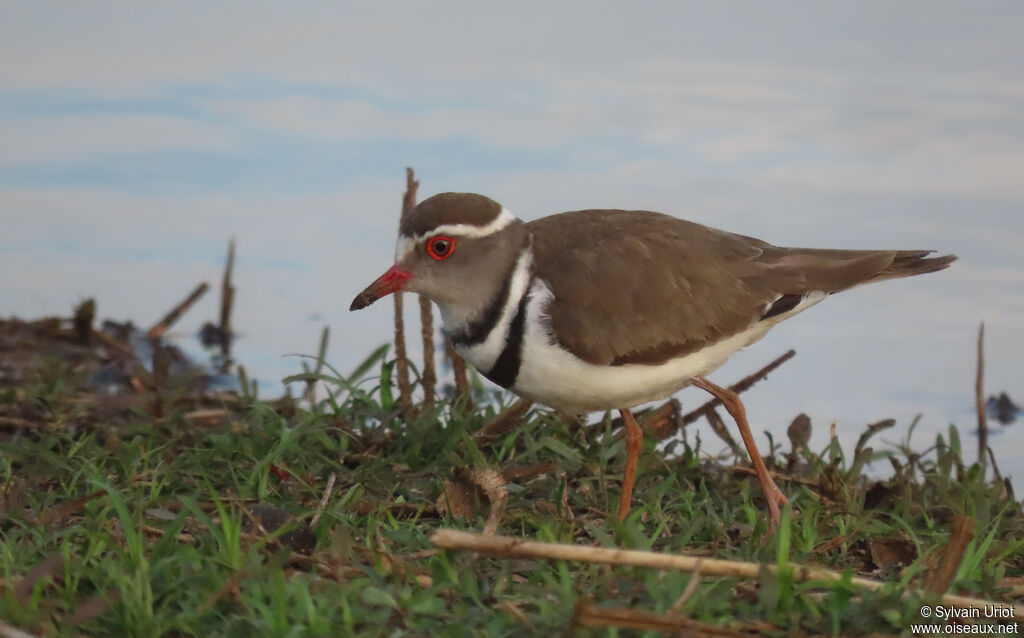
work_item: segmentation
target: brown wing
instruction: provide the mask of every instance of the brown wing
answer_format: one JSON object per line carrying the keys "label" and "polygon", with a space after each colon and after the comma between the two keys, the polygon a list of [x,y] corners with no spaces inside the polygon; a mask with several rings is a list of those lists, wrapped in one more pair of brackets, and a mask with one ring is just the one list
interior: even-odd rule
{"label": "brown wing", "polygon": [[708,343],[742,331],[763,318],[780,296],[797,299],[809,291],[835,292],[869,280],[905,276],[943,268],[956,257],[921,258],[930,251],[860,251],[781,248],[753,238],[726,232],[661,214],[644,211],[598,210],[564,213],[539,219],[526,224],[534,237],[535,272],[550,285],[554,298],[548,307],[555,339],[574,355],[594,364],[656,363],[699,349]]}

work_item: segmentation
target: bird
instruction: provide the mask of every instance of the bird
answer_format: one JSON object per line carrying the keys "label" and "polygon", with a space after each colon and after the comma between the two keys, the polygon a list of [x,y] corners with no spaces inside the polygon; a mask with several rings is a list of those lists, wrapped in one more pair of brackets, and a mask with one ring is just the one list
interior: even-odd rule
{"label": "bird", "polygon": [[777,527],[786,498],[769,473],[758,450],[740,396],[706,378],[736,352],[760,339],[773,327],[838,292],[869,283],[940,271],[958,259],[955,255],[932,256],[934,250],[856,250],[783,247],[661,213],[641,210],[600,209],[571,211],[523,221],[493,199],[479,194],[446,192],[424,199],[400,218],[394,264],[354,298],[350,310],[362,309],[384,296],[401,291],[422,294],[439,308],[444,332],[459,354],[491,382],[520,396],[574,414],[618,409],[626,428],[626,461],[618,511],[620,520],[629,516],[643,434],[631,410],[641,404],[669,397],[689,384],[718,398],[736,422],[767,502],[769,534]]}

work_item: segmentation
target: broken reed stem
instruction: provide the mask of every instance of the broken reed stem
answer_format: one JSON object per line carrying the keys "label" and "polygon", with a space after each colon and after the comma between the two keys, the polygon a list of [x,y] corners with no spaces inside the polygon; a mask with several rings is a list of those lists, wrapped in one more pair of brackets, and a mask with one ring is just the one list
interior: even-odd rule
{"label": "broken reed stem", "polygon": [[731,435],[724,421],[715,409],[713,408],[705,412],[707,420],[715,434],[728,445],[734,457],[743,457],[744,451]]}
{"label": "broken reed stem", "polygon": [[406,167],[406,190],[403,196],[401,219],[403,221],[416,206],[417,193],[420,182],[415,179],[414,172],[411,167]]}
{"label": "broken reed stem", "polygon": [[473,439],[478,443],[485,443],[503,435],[518,426],[525,415],[533,404],[530,400],[521,398],[514,403],[473,435]]}
{"label": "broken reed stem", "polygon": [[427,412],[433,409],[435,400],[436,384],[436,374],[434,352],[434,332],[431,302],[425,297],[420,295],[419,300],[424,363],[422,374],[422,385],[424,393],[423,408]]}
{"label": "broken reed stem", "polygon": [[[754,373],[746,377],[727,389],[738,394],[744,392],[795,355],[795,350],[791,349]],[[685,426],[695,421],[721,404],[720,399],[714,398],[681,418],[681,425]]]}
{"label": "broken reed stem", "polygon": [[221,285],[221,303],[219,325],[222,334],[221,349],[222,354],[226,357],[230,351],[231,335],[231,317],[234,299],[236,290],[232,282],[233,270],[235,255],[235,240],[233,236],[229,241],[227,258]]}
{"label": "broken reed stem", "polygon": [[152,327],[147,333],[148,339],[156,339],[160,337],[204,294],[208,291],[209,287],[208,283],[203,282],[193,290],[191,294],[183,301],[166,314],[163,319]]}
{"label": "broken reed stem", "polygon": [[975,395],[978,426],[979,447],[978,452],[979,464],[984,474],[987,464],[987,458],[986,451],[988,447],[988,434],[986,408],[984,400],[984,322],[980,323],[977,342],[977,367],[975,385]]}
{"label": "broken reed stem", "polygon": [[452,366],[454,376],[456,392],[456,402],[463,402],[463,409],[468,412],[473,410],[473,406],[469,388],[466,363],[456,351],[450,339],[445,338],[446,346],[446,354]]}
{"label": "broken reed stem", "polygon": [[92,336],[102,342],[103,346],[108,349],[108,352],[112,355],[122,359],[133,360],[137,358],[133,349],[127,344],[121,342],[112,336],[101,330],[93,329]]}
{"label": "broken reed stem", "polygon": [[617,628],[660,631],[675,636],[701,636],[711,638],[748,638],[753,634],[726,626],[716,626],[692,619],[673,610],[661,613],[629,608],[616,608],[598,607],[590,597],[580,599],[574,610],[573,625],[592,627],[613,627]]}
{"label": "broken reed stem", "polygon": [[[703,575],[751,579],[759,578],[762,570],[775,575],[779,570],[777,565],[631,550],[529,541],[513,537],[477,534],[442,528],[431,534],[431,543],[442,549],[469,551],[497,558],[562,560],[695,572],[699,570]],[[873,591],[883,589],[887,583],[862,577],[848,575],[828,569],[793,564],[784,569],[791,569],[793,582],[819,581],[848,583]],[[1011,606],[1007,603],[947,594],[940,597],[943,604],[964,608],[984,609],[986,605]],[[1024,617],[1024,605],[1013,605],[1016,618]],[[909,588],[904,595],[915,592]]]}
{"label": "broken reed stem", "polygon": [[329,476],[327,485],[319,503],[315,513],[308,525],[311,528],[315,528],[328,504],[336,482],[337,477],[336,473],[332,471]]}
{"label": "broken reed stem", "polygon": [[27,633],[17,628],[0,621],[0,638],[37,638],[34,634]]}
{"label": "broken reed stem", "polygon": [[[406,348],[404,328],[403,310],[404,306],[401,292],[395,292],[394,297],[394,334],[397,384],[399,391],[399,401],[405,418],[411,418],[414,413],[409,372],[409,366]],[[406,168],[406,189],[403,196],[400,220],[404,220],[415,206],[416,194],[419,182],[415,180],[412,168]]]}
{"label": "broken reed stem", "polygon": [[403,294],[397,291],[394,295],[394,335],[396,366],[396,379],[399,392],[399,401],[404,415],[409,419],[413,414],[413,409],[409,371],[404,332],[403,307]]}
{"label": "broken reed stem", "polygon": [[948,589],[955,576],[968,545],[974,536],[975,522],[972,518],[960,515],[956,515],[953,520],[949,539],[937,566],[926,575],[924,582],[924,588],[929,591],[940,594]]}

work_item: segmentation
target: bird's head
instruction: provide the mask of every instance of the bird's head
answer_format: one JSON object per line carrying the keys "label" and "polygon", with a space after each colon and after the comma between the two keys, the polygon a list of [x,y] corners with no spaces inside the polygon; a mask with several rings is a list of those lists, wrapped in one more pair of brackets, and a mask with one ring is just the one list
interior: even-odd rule
{"label": "bird's head", "polygon": [[441,193],[423,201],[401,219],[394,265],[353,299],[350,310],[358,310],[389,294],[400,291],[419,293],[432,300],[451,315],[469,318],[480,307],[488,302],[511,274],[518,257],[529,245],[529,235],[524,223],[492,199],[472,193]]}

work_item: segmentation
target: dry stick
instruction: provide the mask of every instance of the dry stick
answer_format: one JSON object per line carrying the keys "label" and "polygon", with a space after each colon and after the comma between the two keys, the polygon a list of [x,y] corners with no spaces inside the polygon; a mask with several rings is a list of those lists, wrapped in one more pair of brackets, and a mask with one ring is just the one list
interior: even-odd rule
{"label": "dry stick", "polygon": [[692,619],[673,610],[663,613],[627,608],[608,608],[595,606],[592,598],[583,598],[576,604],[573,625],[586,626],[611,627],[659,631],[679,635],[691,635],[715,638],[748,638],[753,634],[726,626],[716,626]]}
{"label": "dry stick", "polygon": [[[443,549],[471,551],[493,557],[582,561],[603,564],[669,569],[692,572],[698,569],[706,575],[753,579],[759,578],[762,569],[774,575],[779,569],[776,565],[630,550],[530,541],[512,537],[477,534],[442,528],[435,531],[431,536],[432,544]],[[847,575],[828,569],[793,564],[789,566],[795,583],[816,580],[831,582],[846,582],[873,591],[882,589],[887,583],[867,578]],[[982,609],[987,605],[1009,606],[1009,603],[946,594],[941,597],[942,603],[962,608]],[[1015,617],[1024,617],[1024,605],[1013,605]]]}
{"label": "dry stick", "polygon": [[[637,423],[643,428],[645,435],[651,436],[657,440],[669,437],[679,429],[680,406],[679,401],[673,398],[654,408],[649,408],[641,410],[630,410]],[[616,432],[616,436],[625,437],[625,424],[621,416],[612,419],[611,423],[612,427]]]}
{"label": "dry stick", "polygon": [[988,435],[986,409],[984,401],[984,322],[980,323],[977,344],[977,367],[975,385],[975,395],[978,424],[979,450],[978,448],[979,464],[984,475],[987,463],[986,451],[988,447]]}
{"label": "dry stick", "polygon": [[471,468],[462,472],[465,478],[477,486],[483,491],[491,505],[484,529],[484,534],[493,535],[496,531],[506,510],[509,494],[505,484],[506,480],[503,475],[490,468],[483,467],[481,468]]}
{"label": "dry stick", "polygon": [[27,633],[19,629],[0,621],[0,638],[37,638],[34,634]]}
{"label": "dry stick", "polygon": [[450,339],[445,338],[446,346],[446,353],[451,363],[455,380],[456,396],[457,401],[461,400],[464,401],[464,409],[468,412],[472,411],[473,407],[469,387],[467,373],[466,364],[460,355],[456,352]]}
{"label": "dry stick", "polygon": [[519,399],[511,406],[502,412],[495,418],[473,435],[473,439],[477,442],[488,442],[503,435],[518,426],[522,418],[533,404],[533,402],[527,399]]}
{"label": "dry stick", "polygon": [[419,181],[415,179],[414,172],[411,167],[406,167],[406,190],[403,196],[403,202],[400,220],[404,221],[406,218],[416,206],[417,191],[419,186]]}
{"label": "dry stick", "polygon": [[[727,389],[737,394],[744,392],[795,355],[795,350],[791,349],[774,360],[756,372],[746,377]],[[682,417],[681,422],[683,426],[690,424],[720,405],[721,401],[715,398]]]}
{"label": "dry stick", "polygon": [[121,342],[105,332],[93,329],[92,336],[100,341],[107,348],[111,354],[121,358],[132,360],[136,358],[134,350],[127,344]]}
{"label": "dry stick", "polygon": [[[395,336],[396,374],[399,393],[399,399],[403,414],[408,419],[414,415],[408,358],[405,341],[403,312],[404,306],[401,292],[395,292],[394,297],[395,317],[394,326]],[[403,196],[400,220],[404,220],[410,213],[415,206],[416,194],[419,182],[415,180],[412,167],[406,167],[406,189]]]}
{"label": "dry stick", "polygon": [[975,521],[971,518],[956,514],[952,523],[950,537],[937,566],[926,575],[924,582],[924,588],[929,591],[940,594],[947,590],[954,578],[967,547],[974,535]]}
{"label": "dry stick", "polygon": [[726,425],[721,417],[716,410],[713,408],[706,411],[705,415],[709,424],[714,432],[729,446],[732,453],[735,457],[743,457],[745,453],[730,434]]}
{"label": "dry stick", "polygon": [[669,610],[673,612],[680,612],[685,604],[696,590],[696,588],[700,580],[702,564],[698,561],[692,574],[690,579],[687,584],[682,593]]}
{"label": "dry stick", "polygon": [[332,471],[329,476],[327,485],[318,506],[316,512],[309,523],[309,528],[314,528],[319,521],[330,499],[337,478],[336,473]]}
{"label": "dry stick", "polygon": [[14,598],[22,605],[27,605],[40,580],[54,576],[62,570],[64,565],[63,553],[59,550],[48,555],[34,567],[25,574],[14,586]]}
{"label": "dry stick", "polygon": [[399,391],[399,399],[403,414],[408,418],[412,417],[413,411],[409,371],[404,332],[403,305],[403,297],[401,291],[394,293],[394,335],[396,366],[396,379]]}
{"label": "dry stick", "polygon": [[151,328],[147,333],[148,339],[156,339],[160,337],[209,289],[208,283],[203,282],[183,301],[175,307],[159,322]]}
{"label": "dry stick", "polygon": [[434,352],[434,332],[431,302],[425,297],[420,295],[419,300],[421,323],[421,332],[423,347],[424,366],[422,373],[422,385],[424,393],[423,408],[427,412],[433,409],[435,400],[436,376]]}
{"label": "dry stick", "polygon": [[222,336],[221,351],[226,358],[230,351],[231,333],[231,316],[236,289],[232,283],[233,268],[235,256],[235,240],[233,236],[229,241],[228,252],[221,287],[221,304],[219,325]]}
{"label": "dry stick", "polygon": [[111,588],[104,592],[95,595],[79,605],[65,621],[72,626],[85,622],[102,614],[111,609],[122,600],[122,594],[120,590],[115,588]]}

